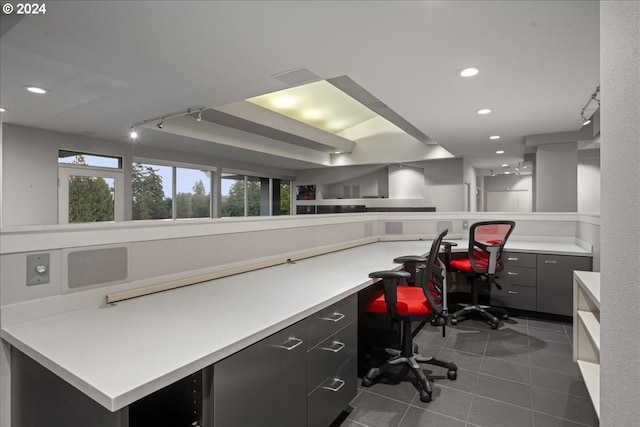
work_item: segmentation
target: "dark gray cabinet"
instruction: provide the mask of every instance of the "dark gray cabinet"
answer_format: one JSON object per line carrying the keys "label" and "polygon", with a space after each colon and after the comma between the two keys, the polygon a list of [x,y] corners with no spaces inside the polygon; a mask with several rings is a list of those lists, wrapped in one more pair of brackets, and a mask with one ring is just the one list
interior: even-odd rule
{"label": "dark gray cabinet", "polygon": [[502,291],[495,288],[491,289],[491,304],[496,306],[568,316],[572,316],[573,292],[572,287],[574,270],[592,271],[592,257],[509,252],[505,251],[503,255],[504,270],[498,274],[499,278],[498,282],[502,287]]}
{"label": "dark gray cabinet", "polygon": [[215,427],[241,427],[252,426],[275,427],[299,427],[305,425],[307,416],[306,407],[306,325],[303,321],[289,327],[257,343],[250,346],[215,364],[213,371],[213,418]]}
{"label": "dark gray cabinet", "polygon": [[491,304],[496,306],[533,311],[536,311],[536,255],[525,253],[514,253],[505,251],[502,258],[504,266],[503,271],[498,274],[499,278],[498,282],[503,289],[492,288],[491,293]]}
{"label": "dark gray cabinet", "polygon": [[353,295],[311,315],[306,319],[228,357],[213,366],[213,390],[211,394],[213,421],[212,427],[247,427],[251,426],[270,427],[327,427],[349,404],[356,394],[357,382],[356,362],[357,348],[357,296]]}
{"label": "dark gray cabinet", "polygon": [[307,320],[308,347],[307,358],[307,409],[308,413],[307,422],[307,427],[327,427],[341,412],[347,408],[351,400],[356,397],[357,379],[357,296],[353,295],[328,308],[310,316]]}
{"label": "dark gray cabinet", "polygon": [[588,271],[592,271],[592,257],[538,254],[537,259],[537,311],[547,313],[569,316],[573,316],[573,270]]}

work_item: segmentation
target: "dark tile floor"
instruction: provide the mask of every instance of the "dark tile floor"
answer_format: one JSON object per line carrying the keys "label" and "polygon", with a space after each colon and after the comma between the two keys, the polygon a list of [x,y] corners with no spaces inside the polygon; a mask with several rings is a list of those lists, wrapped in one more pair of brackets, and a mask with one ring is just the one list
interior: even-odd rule
{"label": "dark tile floor", "polygon": [[598,426],[598,420],[577,366],[572,360],[572,324],[520,317],[501,322],[499,330],[492,330],[482,321],[468,320],[447,328],[447,337],[442,339],[440,328],[425,327],[416,338],[421,353],[456,363],[459,368],[457,381],[451,381],[446,378],[446,369],[423,364],[426,375],[432,380],[433,401],[428,403],[421,402],[415,389],[409,381],[400,381],[390,376],[382,376],[372,387],[364,388],[359,385],[357,397],[351,403],[352,410],[340,427],[419,427],[423,426],[542,427],[557,427]]}

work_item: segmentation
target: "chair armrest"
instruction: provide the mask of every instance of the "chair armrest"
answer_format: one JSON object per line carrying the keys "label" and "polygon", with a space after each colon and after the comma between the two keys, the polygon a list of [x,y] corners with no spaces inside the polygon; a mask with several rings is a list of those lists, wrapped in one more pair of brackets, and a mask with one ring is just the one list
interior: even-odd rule
{"label": "chair armrest", "polygon": [[389,270],[387,271],[381,271],[373,272],[369,274],[369,278],[394,279],[410,278],[410,273],[403,271],[399,271]]}
{"label": "chair armrest", "polygon": [[408,256],[403,256],[395,258],[393,261],[395,263],[411,263],[409,262],[418,263],[424,263],[428,261],[425,257],[412,255],[406,255]]}
{"label": "chair armrest", "polygon": [[451,247],[456,246],[458,246],[458,244],[454,242],[451,242],[443,241],[440,246],[444,246],[445,250],[445,262],[444,260],[445,267],[448,271],[451,261]]}

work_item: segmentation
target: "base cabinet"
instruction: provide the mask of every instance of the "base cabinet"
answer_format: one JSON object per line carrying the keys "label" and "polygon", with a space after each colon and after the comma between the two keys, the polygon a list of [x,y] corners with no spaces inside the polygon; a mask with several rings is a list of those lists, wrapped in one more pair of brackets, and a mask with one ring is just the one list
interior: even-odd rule
{"label": "base cabinet", "polygon": [[345,410],[356,395],[357,381],[356,369],[357,341],[357,297],[354,295],[312,315],[300,322],[228,357],[213,366],[212,411],[213,427],[300,427],[304,426],[327,427]]}
{"label": "base cabinet", "polygon": [[299,322],[215,364],[213,370],[213,418],[215,427],[236,427],[253,426],[276,427],[299,427],[306,424],[306,328],[304,322]]}
{"label": "base cabinet", "polygon": [[573,300],[573,270],[590,271],[592,268],[592,258],[584,256],[575,256],[544,254],[520,253],[504,251],[503,255],[504,269],[498,274],[501,290],[495,288],[491,289],[491,305],[558,315],[569,316],[573,314],[572,304]]}
{"label": "base cabinet", "polygon": [[586,271],[591,271],[592,267],[592,261],[591,257],[549,255],[539,254],[537,258],[537,311],[540,312],[569,316],[573,316],[573,270]]}

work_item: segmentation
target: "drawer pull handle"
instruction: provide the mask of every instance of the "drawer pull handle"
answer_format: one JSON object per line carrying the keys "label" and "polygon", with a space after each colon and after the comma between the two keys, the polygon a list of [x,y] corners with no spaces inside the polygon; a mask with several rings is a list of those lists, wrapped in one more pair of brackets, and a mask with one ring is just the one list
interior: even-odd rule
{"label": "drawer pull handle", "polygon": [[336,353],[337,353],[343,349],[346,345],[343,343],[338,341],[334,341],[331,345],[330,347],[323,347],[320,349],[324,350],[329,351]]}
{"label": "drawer pull handle", "polygon": [[519,292],[510,290],[509,289],[508,294],[519,294],[517,293]]}
{"label": "drawer pull handle", "polygon": [[508,275],[514,276],[518,276],[519,274],[520,273],[512,272],[507,272]]}
{"label": "drawer pull handle", "polygon": [[[289,351],[293,350],[294,349],[303,343],[303,340],[294,337],[290,337],[288,341],[281,345],[275,345],[274,347],[283,349]],[[286,345],[292,343],[290,342],[294,342],[294,344],[290,345]]]}
{"label": "drawer pull handle", "polygon": [[332,317],[323,317],[322,320],[332,321],[333,322],[337,322],[341,320],[345,317],[345,314],[339,313],[340,312],[335,312],[330,316]]}
{"label": "drawer pull handle", "polygon": [[335,387],[323,386],[322,388],[333,392],[337,392],[345,385],[345,381],[335,378],[333,379],[334,383],[332,385],[336,383],[338,383],[340,384]]}
{"label": "drawer pull handle", "polygon": [[557,262],[557,260],[545,260],[545,262],[544,260],[545,264],[556,264]]}
{"label": "drawer pull handle", "polygon": [[507,257],[508,261],[516,261],[520,260],[516,257],[508,257],[508,259]]}

